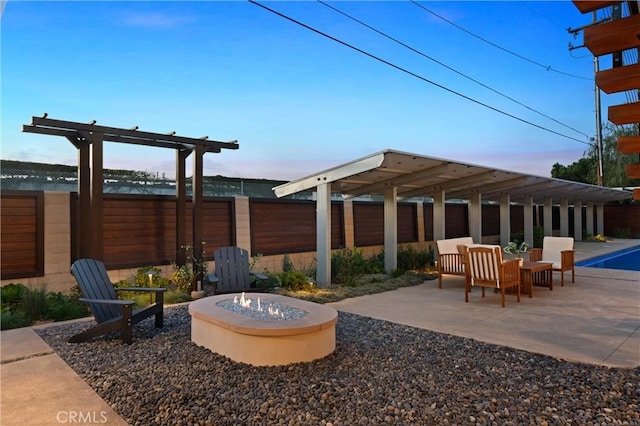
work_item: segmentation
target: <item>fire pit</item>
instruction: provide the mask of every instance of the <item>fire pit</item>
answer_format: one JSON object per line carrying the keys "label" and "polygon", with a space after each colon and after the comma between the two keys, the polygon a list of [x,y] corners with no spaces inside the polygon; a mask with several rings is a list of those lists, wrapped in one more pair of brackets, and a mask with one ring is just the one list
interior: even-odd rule
{"label": "fire pit", "polygon": [[337,311],[327,306],[275,294],[262,294],[249,298],[243,293],[212,296],[194,301],[189,306],[189,312],[192,318],[191,337],[193,342],[236,361],[258,366],[283,365],[299,362],[306,362],[321,358],[333,352],[335,348],[335,325],[337,321]]}

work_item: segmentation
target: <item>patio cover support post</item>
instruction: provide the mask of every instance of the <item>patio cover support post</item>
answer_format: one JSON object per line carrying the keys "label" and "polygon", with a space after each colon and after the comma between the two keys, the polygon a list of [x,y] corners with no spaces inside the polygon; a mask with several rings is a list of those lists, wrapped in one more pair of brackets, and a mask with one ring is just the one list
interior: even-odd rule
{"label": "patio cover support post", "polygon": [[510,197],[508,193],[504,193],[506,194],[502,194],[500,202],[500,243],[502,247],[506,246],[509,242],[511,237],[510,210]]}
{"label": "patio cover support post", "polygon": [[533,233],[533,226],[534,228],[533,218],[534,214],[533,197],[529,195],[524,197],[524,212],[523,216],[524,222],[524,241],[530,246],[528,247],[533,247],[534,240]]}
{"label": "patio cover support post", "polygon": [[176,265],[183,266],[186,264],[186,253],[184,247],[187,245],[186,236],[186,160],[192,151],[177,148],[176,153],[176,245],[175,249],[176,255]]}
{"label": "patio cover support post", "polygon": [[469,218],[469,232],[474,242],[481,243],[482,241],[482,203],[481,205],[482,194],[478,191],[473,191],[472,196],[471,194],[468,214]]}
{"label": "patio cover support post", "polygon": [[397,188],[395,187],[384,190],[384,241],[385,263],[385,270],[388,275],[397,267]]}
{"label": "patio cover support post", "polygon": [[436,190],[433,196],[433,233],[435,241],[444,239],[446,238],[445,225],[445,192],[442,190]]}
{"label": "patio cover support post", "polygon": [[597,216],[597,233],[602,234],[600,235],[605,235],[604,224],[604,204],[600,202],[600,203],[597,204],[596,212]]}
{"label": "patio cover support post", "polygon": [[569,236],[568,217],[569,206],[568,203],[568,199],[562,198],[560,202],[560,236],[564,237]]}
{"label": "patio cover support post", "polygon": [[422,243],[425,242],[425,226],[424,213],[424,203],[420,200],[415,202],[416,208],[416,220],[418,236],[418,243]]}
{"label": "patio cover support post", "polygon": [[345,248],[353,248],[355,245],[354,224],[353,209],[353,201],[349,199],[343,201],[343,216],[345,239]]}
{"label": "patio cover support post", "polygon": [[582,241],[582,202],[577,199],[574,203],[574,241]]}
{"label": "patio cover support post", "polygon": [[[193,271],[197,271],[197,266],[202,260],[203,242],[203,157],[205,152],[202,147],[196,146],[194,150],[193,165],[192,188],[192,206],[193,228]],[[195,280],[192,284],[192,290],[197,290],[197,281],[204,278],[196,274]]]}
{"label": "patio cover support post", "polygon": [[324,182],[317,185],[316,215],[317,253],[317,264],[316,279],[318,287],[326,287],[330,285],[331,281],[331,183]]}
{"label": "patio cover support post", "polygon": [[545,198],[544,203],[543,211],[544,225],[544,236],[552,236],[553,234],[552,212],[553,206],[551,198]]}
{"label": "patio cover support post", "polygon": [[594,236],[596,235],[594,228],[594,206],[593,202],[589,201],[586,205],[586,230],[589,235]]}

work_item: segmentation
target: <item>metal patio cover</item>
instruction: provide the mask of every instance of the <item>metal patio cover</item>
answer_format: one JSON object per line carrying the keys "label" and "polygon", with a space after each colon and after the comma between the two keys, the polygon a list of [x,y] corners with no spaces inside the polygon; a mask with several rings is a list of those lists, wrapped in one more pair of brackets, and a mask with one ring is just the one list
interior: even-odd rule
{"label": "metal patio cover", "polygon": [[303,191],[314,190],[319,184],[331,183],[331,192],[342,194],[343,198],[348,199],[363,195],[384,194],[386,190],[396,187],[399,200],[417,197],[431,197],[440,191],[444,191],[446,199],[470,199],[474,193],[481,193],[483,201],[499,201],[503,195],[508,194],[511,202],[522,202],[530,196],[534,203],[542,204],[547,198],[586,202],[602,203],[632,199],[632,192],[624,189],[616,189],[511,171],[388,149],[287,183],[273,188],[277,197],[282,197]]}

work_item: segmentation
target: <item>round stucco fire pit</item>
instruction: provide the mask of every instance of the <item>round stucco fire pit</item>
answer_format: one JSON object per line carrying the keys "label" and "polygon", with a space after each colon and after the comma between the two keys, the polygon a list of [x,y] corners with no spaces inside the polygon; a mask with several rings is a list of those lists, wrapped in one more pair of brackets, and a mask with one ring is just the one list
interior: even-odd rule
{"label": "round stucco fire pit", "polygon": [[[193,342],[236,361],[258,366],[285,365],[298,362],[306,362],[321,358],[335,351],[335,325],[337,321],[337,311],[327,306],[275,294],[263,293],[249,296],[242,294],[227,294],[208,297],[194,301],[189,306],[189,312],[192,318],[191,327],[191,338]],[[257,315],[245,310],[255,309],[256,305],[259,298],[261,308],[266,311],[275,311],[271,314]],[[233,301],[244,300],[251,297],[251,308],[235,307]]]}

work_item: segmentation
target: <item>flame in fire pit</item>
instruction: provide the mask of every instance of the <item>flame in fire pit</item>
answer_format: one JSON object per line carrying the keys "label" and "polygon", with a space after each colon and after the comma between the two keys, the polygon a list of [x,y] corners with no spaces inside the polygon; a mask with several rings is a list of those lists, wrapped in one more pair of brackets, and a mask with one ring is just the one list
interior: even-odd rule
{"label": "flame in fire pit", "polygon": [[236,295],[233,300],[233,303],[243,308],[253,311],[264,313],[268,313],[270,317],[275,318],[284,318],[284,314],[279,308],[274,306],[270,301],[265,308],[259,296],[256,301],[253,300],[245,296],[244,291],[239,298]]}

